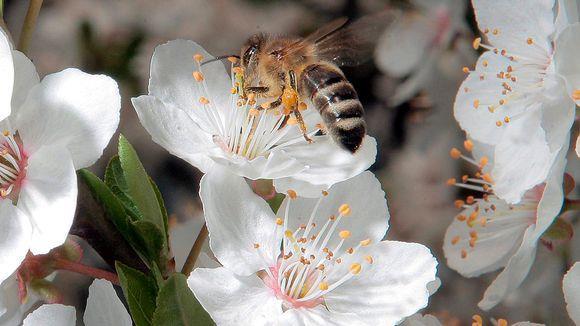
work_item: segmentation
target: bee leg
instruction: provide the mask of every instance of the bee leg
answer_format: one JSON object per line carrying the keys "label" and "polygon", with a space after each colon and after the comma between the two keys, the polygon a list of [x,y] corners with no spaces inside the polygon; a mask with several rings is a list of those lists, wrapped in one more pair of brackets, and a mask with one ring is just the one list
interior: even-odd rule
{"label": "bee leg", "polygon": [[293,106],[292,111],[298,123],[303,136],[305,140],[309,143],[313,143],[313,140],[308,136],[307,127],[301,114],[298,107],[298,98],[299,94],[297,90],[296,77],[294,71],[290,69],[289,73],[289,77],[290,85],[293,91],[296,98],[295,102]]}
{"label": "bee leg", "polygon": [[257,86],[253,87],[247,87],[245,88],[245,92],[248,93],[263,94],[268,92],[269,91],[269,87],[263,86]]}

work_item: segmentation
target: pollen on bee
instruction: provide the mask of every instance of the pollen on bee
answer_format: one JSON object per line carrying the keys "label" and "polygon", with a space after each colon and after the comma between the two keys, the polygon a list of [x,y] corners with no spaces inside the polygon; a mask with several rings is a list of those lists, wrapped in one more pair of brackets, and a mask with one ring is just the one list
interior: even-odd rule
{"label": "pollen on bee", "polygon": [[254,117],[259,115],[260,111],[254,108],[253,108],[248,111],[248,115],[253,116],[254,116]]}
{"label": "pollen on bee", "polygon": [[205,97],[204,98],[203,96],[199,98],[199,101],[200,103],[206,105],[204,104],[209,104],[210,101]]}
{"label": "pollen on bee", "polygon": [[461,152],[455,147],[450,150],[450,156],[454,159],[459,159],[461,156]]}
{"label": "pollen on bee", "polygon": [[202,73],[198,71],[194,71],[192,74],[195,80],[199,82],[203,81],[204,79],[204,77]]}
{"label": "pollen on bee", "polygon": [[287,124],[288,125],[296,125],[298,122],[296,118],[294,117],[290,117],[289,119],[288,117]]}
{"label": "pollen on bee", "polygon": [[295,199],[297,198],[297,194],[295,190],[289,189],[288,191],[287,189],[287,194],[290,198],[291,199]]}
{"label": "pollen on bee", "polygon": [[489,173],[486,173],[482,175],[482,179],[487,182],[489,183],[493,183],[493,179],[491,177]]}
{"label": "pollen on bee", "polygon": [[351,232],[348,230],[344,230],[339,232],[339,237],[342,239],[346,239],[350,237],[351,236]]}
{"label": "pollen on bee", "polygon": [[479,49],[479,48],[481,44],[481,39],[482,38],[478,37],[474,39],[472,45],[475,50]]}
{"label": "pollen on bee", "polygon": [[340,206],[338,210],[341,215],[346,216],[350,215],[351,211],[351,209],[349,205],[345,203]]}
{"label": "pollen on bee", "polygon": [[194,60],[198,62],[202,62],[204,57],[200,54],[198,53],[194,55],[193,58]]}
{"label": "pollen on bee", "polygon": [[284,233],[284,235],[288,238],[292,238],[293,236],[293,232],[290,230],[286,230]]}
{"label": "pollen on bee", "polygon": [[463,144],[465,149],[469,152],[471,152],[472,151],[474,146],[472,141],[468,139],[469,140],[465,140]]}
{"label": "pollen on bee", "polygon": [[352,274],[355,275],[359,274],[361,272],[362,266],[358,263],[354,263],[350,265],[349,269]]}
{"label": "pollen on bee", "polygon": [[470,205],[474,203],[475,199],[474,200],[474,196],[468,196],[466,199],[466,203]]}

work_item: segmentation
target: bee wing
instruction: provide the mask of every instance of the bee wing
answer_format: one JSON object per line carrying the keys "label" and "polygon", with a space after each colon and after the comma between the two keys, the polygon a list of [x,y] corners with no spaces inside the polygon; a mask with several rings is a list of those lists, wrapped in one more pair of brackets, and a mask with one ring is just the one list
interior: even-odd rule
{"label": "bee wing", "polygon": [[342,25],[331,31],[317,38],[314,43],[316,48],[315,55],[318,59],[323,60],[330,61],[340,66],[355,66],[365,62],[371,58],[376,42],[389,25],[393,23],[398,16],[397,12],[391,10],[387,10],[380,13],[363,17],[346,26]]}
{"label": "bee wing", "polygon": [[348,22],[348,18],[344,17],[336,19],[318,29],[304,38],[300,39],[288,46],[285,50],[285,55],[290,56],[295,53],[300,51],[307,46],[321,41],[325,38],[339,30],[342,27]]}

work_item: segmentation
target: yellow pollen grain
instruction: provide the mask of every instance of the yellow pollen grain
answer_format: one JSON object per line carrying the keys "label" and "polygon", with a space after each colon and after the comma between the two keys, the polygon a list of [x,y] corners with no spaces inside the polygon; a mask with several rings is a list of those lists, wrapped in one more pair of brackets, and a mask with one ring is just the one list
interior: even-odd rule
{"label": "yellow pollen grain", "polygon": [[342,204],[339,208],[339,210],[338,210],[341,215],[346,216],[350,215],[351,211],[351,209],[349,205],[347,204]]}
{"label": "yellow pollen grain", "polygon": [[361,264],[357,263],[352,263],[349,268],[350,272],[354,275],[356,275],[360,273],[362,268]]}
{"label": "yellow pollen grain", "polygon": [[470,140],[465,140],[463,144],[465,149],[469,152],[471,152],[472,151],[474,146],[472,141]]}
{"label": "yellow pollen grain", "polygon": [[209,104],[209,100],[206,98],[202,96],[202,97],[199,98],[199,102],[202,104],[205,104],[203,105]]}
{"label": "yellow pollen grain", "polygon": [[506,102],[506,100],[504,99],[500,99],[499,101],[499,105],[504,105]]}
{"label": "yellow pollen grain", "polygon": [[494,35],[498,35],[499,33],[499,29],[495,28],[492,30],[492,34]]}
{"label": "yellow pollen grain", "polygon": [[454,159],[459,159],[461,156],[461,152],[455,147],[450,150],[450,156]]}
{"label": "yellow pollen grain", "polygon": [[460,237],[459,236],[455,236],[451,241],[452,246],[453,245],[455,245],[460,241]]}
{"label": "yellow pollen grain", "polygon": [[321,282],[318,287],[321,291],[324,291],[328,289],[329,287],[327,282]]}
{"label": "yellow pollen grain", "polygon": [[324,196],[328,196],[329,193],[327,192],[329,191],[323,190],[322,191],[322,195]]}
{"label": "yellow pollen grain", "polygon": [[243,74],[243,69],[240,67],[235,67],[231,70],[236,74]]}
{"label": "yellow pollen grain", "polygon": [[502,121],[498,121],[500,120],[496,121],[496,125],[497,127],[501,127],[503,125]]}
{"label": "yellow pollen grain", "polygon": [[497,322],[497,326],[508,326],[508,324],[507,320],[503,319],[499,319]]}
{"label": "yellow pollen grain", "polygon": [[287,191],[287,195],[291,198],[289,199],[295,199],[297,198],[297,194],[295,190],[290,189]]}
{"label": "yellow pollen grain", "polygon": [[339,232],[339,237],[342,239],[346,239],[350,237],[351,236],[351,232],[347,230],[344,230]]}
{"label": "yellow pollen grain", "polygon": [[227,60],[234,64],[238,62],[238,58],[236,57],[228,57]]}
{"label": "yellow pollen grain", "polygon": [[510,116],[505,116],[504,118],[504,122],[507,123],[509,123],[511,121],[509,117]]}
{"label": "yellow pollen grain", "polygon": [[490,113],[494,113],[495,109],[496,108],[492,105],[490,105],[489,107],[488,105],[488,110]]}
{"label": "yellow pollen grain", "polygon": [[477,98],[475,101],[474,99],[473,106],[476,110],[479,106],[480,102]]}
{"label": "yellow pollen grain", "polygon": [[368,255],[364,257],[366,261],[370,264],[372,264],[374,261],[372,256]]}
{"label": "yellow pollen grain", "polygon": [[572,94],[572,98],[575,100],[580,100],[580,89],[575,89],[577,90],[574,90]]}
{"label": "yellow pollen grain", "polygon": [[367,246],[371,243],[371,239],[366,239],[361,241],[360,240],[360,245],[363,247]]}
{"label": "yellow pollen grain", "polygon": [[276,220],[276,224],[279,226],[283,225],[283,220],[281,218],[277,218]]}
{"label": "yellow pollen grain", "polygon": [[478,37],[474,39],[472,45],[475,50],[476,50],[480,47],[481,43],[481,39],[482,38]]}
{"label": "yellow pollen grain", "polygon": [[446,183],[447,185],[451,186],[456,184],[457,182],[456,178],[449,178]]}
{"label": "yellow pollen grain", "polygon": [[199,82],[203,81],[204,79],[204,77],[202,73],[198,71],[194,71],[192,74],[195,80]]}
{"label": "yellow pollen grain", "polygon": [[465,66],[465,67],[462,68],[462,71],[465,73],[469,73],[470,72],[469,68]]}
{"label": "yellow pollen grain", "polygon": [[236,94],[237,93],[237,89],[234,87],[233,86],[230,90],[231,95],[232,94]]}
{"label": "yellow pollen grain", "polygon": [[483,320],[481,316],[476,314],[472,316],[472,319],[474,323],[478,325],[482,325],[483,324]]}
{"label": "yellow pollen grain", "polygon": [[526,42],[527,42],[528,45],[532,45],[534,42],[532,38],[527,38]]}
{"label": "yellow pollen grain", "polygon": [[458,209],[462,208],[465,204],[466,203],[462,200],[458,200],[460,199],[456,200],[455,199],[454,206]]}
{"label": "yellow pollen grain", "polygon": [[255,249],[258,249],[260,247],[259,243],[255,243],[254,246]]}
{"label": "yellow pollen grain", "polygon": [[204,57],[200,54],[198,53],[194,55],[193,58],[194,60],[198,62],[202,62]]}

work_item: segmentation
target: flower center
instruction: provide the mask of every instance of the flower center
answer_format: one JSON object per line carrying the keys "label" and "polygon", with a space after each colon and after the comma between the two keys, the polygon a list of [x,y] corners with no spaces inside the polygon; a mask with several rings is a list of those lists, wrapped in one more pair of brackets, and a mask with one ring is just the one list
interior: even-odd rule
{"label": "flower center", "polygon": [[26,167],[28,163],[28,158],[23,149],[20,139],[16,133],[13,134],[8,131],[4,131],[2,134],[2,139],[0,143],[0,197],[3,199],[8,198],[15,201],[18,192],[26,174]]}
{"label": "flower center", "polygon": [[[372,264],[373,260],[371,256],[362,257],[358,252],[361,247],[367,246],[372,242],[368,239],[359,242],[355,248],[344,248],[346,240],[351,237],[351,232],[347,230],[338,230],[341,220],[347,217],[352,213],[348,204],[341,205],[338,210],[338,215],[333,215],[328,218],[322,227],[318,228],[314,220],[319,206],[324,197],[320,197],[311,215],[308,223],[301,225],[294,231],[288,228],[288,218],[291,199],[286,207],[284,219],[278,218],[276,222],[276,230],[278,237],[282,238],[281,251],[276,265],[266,270],[263,279],[266,285],[271,288],[278,298],[284,301],[284,309],[305,307],[310,308],[324,303],[324,295],[328,293],[359,274],[363,269],[363,264]],[[295,192],[289,190],[289,198],[295,198]],[[330,243],[334,243],[333,247],[329,249]],[[259,249],[259,244],[255,244],[255,248]]]}
{"label": "flower center", "polygon": [[[199,70],[193,72],[194,79],[203,86],[203,91],[205,95],[199,98],[204,117],[209,123],[211,129],[207,131],[212,134],[214,143],[224,151],[229,154],[246,158],[250,160],[260,156],[267,156],[274,147],[278,148],[306,141],[299,133],[297,137],[289,132],[293,129],[299,130],[297,120],[291,116],[291,109],[285,107],[284,103],[295,103],[298,110],[303,111],[308,108],[304,102],[285,102],[277,103],[276,99],[259,97],[254,93],[246,93],[247,87],[255,85],[245,85],[243,69],[234,65],[236,61],[232,59],[231,76],[230,104],[224,114],[220,114],[217,108],[209,95],[208,88],[202,70],[201,62],[204,58],[198,54],[193,57]],[[314,135],[319,129],[309,131],[308,136]]]}

